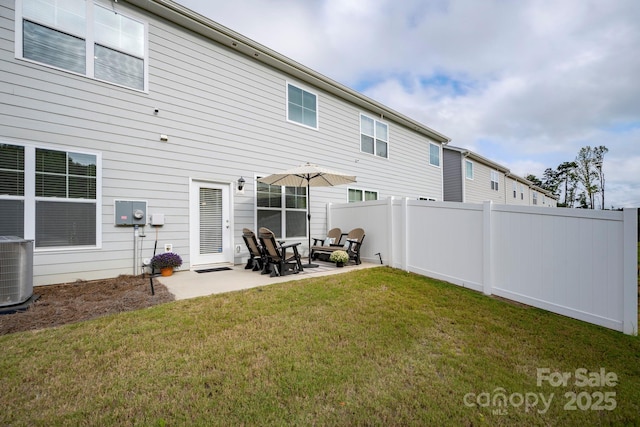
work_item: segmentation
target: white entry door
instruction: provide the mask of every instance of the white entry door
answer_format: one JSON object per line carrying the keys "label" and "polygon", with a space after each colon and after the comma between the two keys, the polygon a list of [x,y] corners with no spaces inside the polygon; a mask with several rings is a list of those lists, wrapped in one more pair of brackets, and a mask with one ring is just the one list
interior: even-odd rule
{"label": "white entry door", "polygon": [[230,192],[229,185],[196,181],[192,181],[190,198],[191,240],[191,266],[219,263],[233,263],[233,253],[231,245],[230,201],[229,196]]}

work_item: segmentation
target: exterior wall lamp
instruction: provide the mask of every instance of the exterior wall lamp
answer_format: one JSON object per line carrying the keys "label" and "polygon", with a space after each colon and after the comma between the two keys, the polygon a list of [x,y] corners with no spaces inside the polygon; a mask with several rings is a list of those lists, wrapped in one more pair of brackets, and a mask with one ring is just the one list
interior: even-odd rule
{"label": "exterior wall lamp", "polygon": [[244,178],[241,176],[237,181],[237,189],[238,191],[242,191],[244,188],[245,182],[246,182]]}

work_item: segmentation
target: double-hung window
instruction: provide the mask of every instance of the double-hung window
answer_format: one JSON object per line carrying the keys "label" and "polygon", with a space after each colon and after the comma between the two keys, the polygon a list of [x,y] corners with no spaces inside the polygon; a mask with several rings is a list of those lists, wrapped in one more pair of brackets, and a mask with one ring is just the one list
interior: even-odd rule
{"label": "double-hung window", "polygon": [[524,184],[520,184],[520,194],[521,200],[524,200]]}
{"label": "double-hung window", "polygon": [[350,203],[364,201],[374,200],[378,200],[378,191],[363,190],[359,189],[349,188],[348,191],[348,202]]}
{"label": "double-hung window", "polygon": [[24,237],[25,188],[25,148],[21,146],[10,145],[0,143],[0,219],[0,235]]}
{"label": "double-hung window", "polygon": [[429,163],[430,165],[439,167],[440,165],[440,147],[436,144],[430,143],[429,146]]}
{"label": "double-hung window", "polygon": [[25,59],[126,87],[141,90],[147,90],[147,53],[146,41],[147,28],[146,24],[126,16],[110,7],[104,7],[87,0],[17,0],[16,15],[16,57]]}
{"label": "double-hung window", "polygon": [[534,191],[532,194],[533,205],[537,205],[538,203],[538,199],[537,195],[538,196],[537,192]]}
{"label": "double-hung window", "polygon": [[287,86],[287,120],[315,129],[318,129],[318,100],[317,95],[288,83]]}
{"label": "double-hung window", "polygon": [[473,180],[474,177],[473,164],[471,161],[467,160],[465,160],[465,175],[466,179]]}
{"label": "double-hung window", "polygon": [[3,219],[0,226],[0,234],[17,236],[35,240],[35,248],[53,248],[97,246],[99,239],[98,231],[100,210],[98,194],[100,174],[99,156],[95,154],[56,150],[7,144],[0,144],[0,215]]}
{"label": "double-hung window", "polygon": [[388,158],[388,150],[389,138],[388,125],[365,115],[361,114],[360,118],[361,146],[361,151],[366,153],[385,158]]}
{"label": "double-hung window", "polygon": [[513,194],[513,198],[517,198],[517,182],[515,181],[514,180],[512,184]]}
{"label": "double-hung window", "polygon": [[256,208],[257,228],[264,227],[271,229],[278,238],[299,238],[306,237],[307,233],[307,221],[306,217],[307,199],[306,187],[284,187],[275,185],[271,185],[257,182]]}
{"label": "double-hung window", "polygon": [[498,171],[491,170],[491,189],[497,191],[498,191],[499,183],[499,175]]}

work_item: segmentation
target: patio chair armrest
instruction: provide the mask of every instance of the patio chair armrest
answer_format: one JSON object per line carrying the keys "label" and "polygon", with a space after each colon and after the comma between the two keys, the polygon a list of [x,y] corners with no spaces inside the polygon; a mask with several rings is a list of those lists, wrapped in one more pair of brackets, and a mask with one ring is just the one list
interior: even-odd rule
{"label": "patio chair armrest", "polygon": [[[323,244],[324,240],[325,239],[319,238],[312,238],[313,242],[314,241],[312,246],[318,246],[318,242],[322,242]],[[322,244],[319,245],[322,246]]]}
{"label": "patio chair armrest", "polygon": [[334,243],[335,246],[343,246],[344,244],[342,242],[344,237],[348,236],[348,233],[341,233],[341,235],[337,242]]}
{"label": "patio chair armrest", "polygon": [[286,245],[281,245],[280,247],[283,249],[291,248],[292,247],[296,247],[302,244],[300,243],[302,242],[296,242],[298,243],[293,243]]}

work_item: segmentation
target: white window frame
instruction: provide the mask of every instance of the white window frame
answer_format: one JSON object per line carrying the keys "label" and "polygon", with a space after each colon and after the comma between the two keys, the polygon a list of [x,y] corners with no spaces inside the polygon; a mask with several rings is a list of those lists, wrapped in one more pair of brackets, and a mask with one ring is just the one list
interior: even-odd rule
{"label": "white window frame", "polygon": [[524,184],[520,184],[520,196],[521,200],[524,200]]}
{"label": "white window frame", "polygon": [[[429,165],[435,167],[440,168],[442,163],[442,153],[441,146],[437,144],[430,142],[429,145]],[[432,150],[433,146],[437,149],[438,153],[438,157],[437,158],[438,163],[437,164],[433,163]]]}
{"label": "white window frame", "polygon": [[491,170],[491,174],[490,178],[491,182],[491,190],[499,191],[499,172],[495,170]]}
{"label": "white window frame", "polygon": [[[299,84],[287,81],[285,84],[285,92],[286,106],[285,104],[286,118],[287,122],[304,127],[308,129],[319,130],[320,124],[319,115],[319,97],[317,93],[310,90],[303,86]],[[294,120],[289,117],[289,86],[293,87],[309,94],[313,95],[315,98],[315,119],[316,125],[317,126],[313,127],[301,122]]]}
{"label": "white window frame", "polygon": [[518,184],[517,186],[517,181],[514,180],[512,183],[513,191],[513,198],[516,199],[517,199],[517,190]]}
{"label": "white window frame", "polygon": [[353,187],[349,187],[347,190],[347,203],[353,203],[358,201],[351,201],[350,198],[350,192],[353,191],[357,191],[361,192],[361,200],[359,201],[367,201],[366,197],[367,193],[371,194],[375,194],[375,199],[371,199],[374,200],[379,200],[379,192],[376,190],[372,190]]}
{"label": "white window frame", "polygon": [[[34,252],[53,252],[94,249],[101,249],[102,243],[102,154],[73,147],[52,147],[40,144],[36,145],[22,143],[9,140],[0,140],[0,143],[24,147],[24,196],[0,196],[0,199],[19,200],[24,200],[24,239],[34,240]],[[96,157],[96,196],[95,203],[96,209],[95,216],[95,245],[70,246],[36,247],[36,201],[42,201],[49,202],[54,201],[65,203],[91,203],[92,199],[63,198],[36,196],[36,149],[57,151],[61,152],[91,155]]]}
{"label": "white window frame", "polygon": [[[15,19],[15,58],[21,60],[91,79],[135,91],[148,93],[149,89],[149,39],[148,22],[141,18],[131,11],[123,8],[116,2],[86,1],[86,33],[84,37],[86,48],[86,62],[85,73],[80,73],[28,58],[23,57],[23,0],[16,0]],[[96,43],[94,36],[95,24],[93,19],[95,7],[101,7],[109,9],[113,9],[117,8],[116,13],[122,16],[137,22],[144,26],[144,49],[143,66],[143,89],[134,88],[120,84],[116,82],[100,79],[94,76],[94,47]],[[121,53],[133,56],[137,56],[123,50],[107,46],[107,48],[116,50]],[[48,25],[44,26],[69,35],[76,36],[66,31],[62,31]]]}
{"label": "white window frame", "polygon": [[[465,159],[464,168],[465,168],[464,172],[465,176],[465,179],[470,180],[474,180],[474,164],[471,160]],[[471,176],[469,176],[467,166],[468,165],[470,166]]]}
{"label": "white window frame", "polygon": [[[382,121],[378,120],[371,116],[360,112],[359,119],[359,144],[360,152],[364,154],[371,155],[378,158],[385,159],[389,159],[390,155],[390,126],[386,123]],[[373,138],[374,147],[373,148],[373,153],[369,153],[362,150],[362,134]],[[374,124],[374,134],[372,135],[363,132],[362,125],[362,118],[365,117],[370,120],[373,120]],[[382,141],[386,143],[386,157],[378,155],[377,144],[378,140]],[[387,139],[378,138],[377,131],[377,126],[378,124],[386,126]]]}
{"label": "white window frame", "polygon": [[[267,176],[270,174],[266,173],[253,176],[256,183],[254,187],[254,226],[257,235],[258,229],[258,210],[273,211],[279,211],[281,214],[280,220],[281,224],[282,236],[276,235],[276,238],[280,239],[297,240],[302,240],[303,238],[307,238],[308,228],[308,219],[306,215],[308,209],[288,208],[286,206],[286,186],[278,186],[281,190],[281,202],[280,207],[264,207],[258,206],[258,187],[257,180],[258,178]],[[305,233],[303,236],[287,237],[286,218],[287,211],[305,212]],[[308,193],[306,195],[307,200],[306,203],[309,204]],[[306,187],[302,187],[306,190]]]}
{"label": "white window frame", "polygon": [[538,192],[534,191],[532,193],[532,203],[533,205],[537,205],[538,204],[538,200],[537,193]]}

